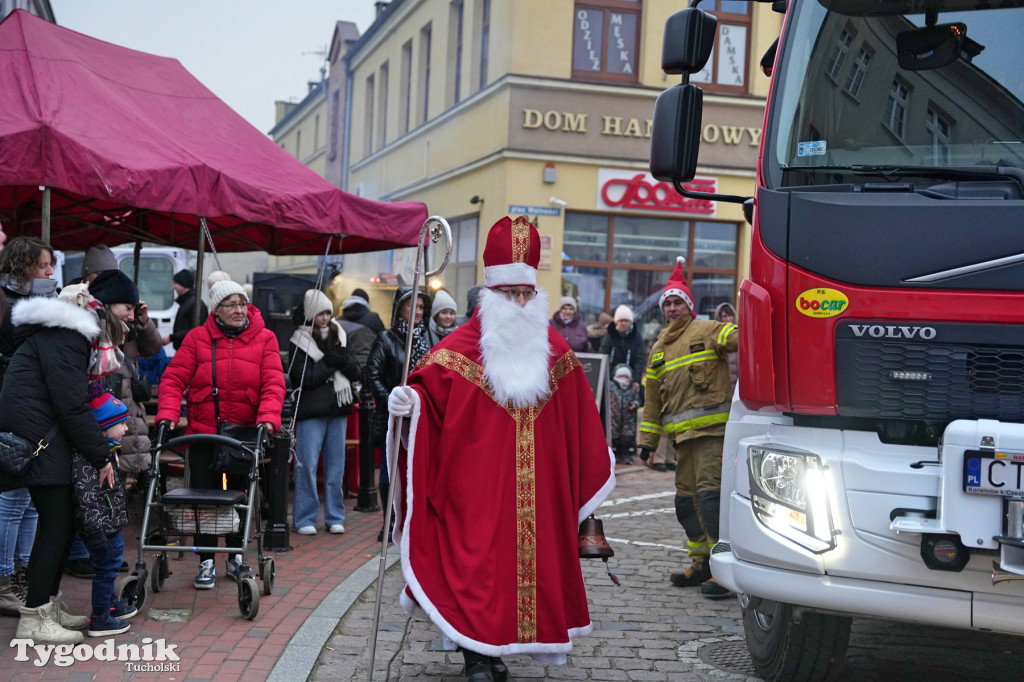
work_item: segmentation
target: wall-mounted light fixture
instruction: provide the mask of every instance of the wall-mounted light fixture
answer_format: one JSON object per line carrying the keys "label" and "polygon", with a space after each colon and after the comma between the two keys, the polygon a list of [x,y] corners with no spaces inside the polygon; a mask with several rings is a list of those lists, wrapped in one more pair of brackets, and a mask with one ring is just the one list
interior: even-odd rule
{"label": "wall-mounted light fixture", "polygon": [[474,195],[470,200],[470,203],[474,205],[479,204],[483,204],[484,202],[484,198],[478,195]]}
{"label": "wall-mounted light fixture", "polygon": [[564,208],[567,206],[568,202],[564,200],[552,196],[549,200],[549,204],[556,207],[560,208]]}

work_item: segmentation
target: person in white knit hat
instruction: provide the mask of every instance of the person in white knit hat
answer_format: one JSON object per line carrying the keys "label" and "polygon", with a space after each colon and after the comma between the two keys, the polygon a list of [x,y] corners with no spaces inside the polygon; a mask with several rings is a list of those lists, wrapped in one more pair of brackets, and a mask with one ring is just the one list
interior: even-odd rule
{"label": "person in white knit hat", "polygon": [[[205,323],[189,332],[162,376],[158,398],[157,423],[166,427],[176,427],[180,419],[182,396],[188,386],[186,434],[215,434],[221,421],[242,425],[261,425],[271,434],[280,429],[285,390],[284,376],[276,334],[266,328],[260,311],[250,304],[245,289],[233,280],[213,282],[210,292],[211,312]],[[191,487],[221,489],[221,473],[212,470],[214,445],[194,444],[189,449]],[[194,581],[195,589],[213,589],[216,576],[212,553],[200,553],[200,569]],[[247,475],[226,473],[229,490],[246,490],[248,485]],[[195,537],[196,546],[217,546],[218,536],[201,534]],[[227,561],[228,574],[238,575],[242,555],[234,554]],[[228,546],[241,546],[241,535],[230,535],[227,540]]]}
{"label": "person in white knit hat", "polygon": [[450,294],[443,289],[439,289],[434,296],[431,309],[432,315],[429,325],[439,340],[443,338],[457,327],[457,304]]}
{"label": "person in white knit hat", "polygon": [[293,522],[298,534],[311,535],[316,534],[319,503],[317,488],[317,467],[322,452],[324,466],[324,524],[332,534],[344,533],[345,512],[343,482],[345,467],[345,445],[348,415],[352,412],[354,397],[353,383],[359,378],[360,368],[356,358],[346,349],[346,333],[333,318],[334,304],[322,291],[311,289],[305,292],[303,299],[304,323],[295,330],[290,339],[290,377],[293,389],[299,389],[296,410],[295,492],[293,506]]}

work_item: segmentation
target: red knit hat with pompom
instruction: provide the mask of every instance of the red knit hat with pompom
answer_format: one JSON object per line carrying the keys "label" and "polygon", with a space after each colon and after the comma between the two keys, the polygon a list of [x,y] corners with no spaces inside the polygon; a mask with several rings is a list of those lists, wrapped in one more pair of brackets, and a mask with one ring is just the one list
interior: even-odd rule
{"label": "red knit hat with pompom", "polygon": [[682,267],[685,262],[685,257],[679,256],[675,267],[670,275],[669,280],[664,290],[659,299],[659,307],[663,306],[666,299],[670,296],[674,295],[682,298],[689,308],[692,317],[696,319],[696,312],[691,292],[688,287],[682,271]]}

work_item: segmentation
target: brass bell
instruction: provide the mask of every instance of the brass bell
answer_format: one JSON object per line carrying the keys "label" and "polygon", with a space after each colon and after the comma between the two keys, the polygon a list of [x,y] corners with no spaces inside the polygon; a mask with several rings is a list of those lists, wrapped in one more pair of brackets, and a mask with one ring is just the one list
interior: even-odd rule
{"label": "brass bell", "polygon": [[584,558],[598,558],[606,560],[614,555],[614,551],[607,541],[604,535],[602,521],[591,515],[580,524],[578,537],[579,549],[579,557]]}

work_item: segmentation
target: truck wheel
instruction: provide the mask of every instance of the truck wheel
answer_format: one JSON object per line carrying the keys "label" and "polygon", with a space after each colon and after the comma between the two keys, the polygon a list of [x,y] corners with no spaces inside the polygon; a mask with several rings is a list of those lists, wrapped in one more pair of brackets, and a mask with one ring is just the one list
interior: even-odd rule
{"label": "truck wheel", "polygon": [[804,612],[798,622],[794,617],[792,604],[766,600],[741,594],[740,600],[743,611],[743,621],[748,651],[759,674],[768,682],[812,682],[835,679],[843,667],[850,636],[851,618]]}

